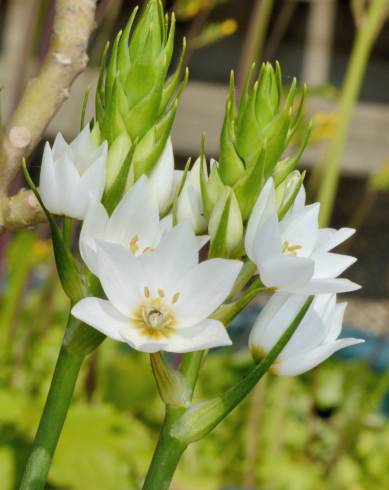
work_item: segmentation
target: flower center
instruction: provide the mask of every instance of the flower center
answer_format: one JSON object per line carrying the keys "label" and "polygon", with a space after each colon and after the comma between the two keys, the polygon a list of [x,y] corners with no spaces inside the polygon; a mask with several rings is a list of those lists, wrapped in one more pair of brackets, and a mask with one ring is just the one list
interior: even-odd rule
{"label": "flower center", "polygon": [[158,329],[162,326],[163,328],[164,316],[163,312],[157,309],[153,309],[147,313],[147,323],[151,326],[149,327],[154,328]]}
{"label": "flower center", "polygon": [[144,300],[135,310],[133,314],[133,321],[138,328],[141,334],[149,339],[158,340],[168,337],[172,335],[176,326],[176,319],[173,307],[173,305],[178,301],[180,294],[176,292],[172,297],[170,302],[166,300],[164,290],[158,289],[158,296],[152,296],[148,287],[144,287]]}
{"label": "flower center", "polygon": [[289,244],[288,240],[285,240],[283,244],[281,252],[287,255],[296,257],[297,256],[297,252],[302,249],[302,246],[300,245],[289,245]]}

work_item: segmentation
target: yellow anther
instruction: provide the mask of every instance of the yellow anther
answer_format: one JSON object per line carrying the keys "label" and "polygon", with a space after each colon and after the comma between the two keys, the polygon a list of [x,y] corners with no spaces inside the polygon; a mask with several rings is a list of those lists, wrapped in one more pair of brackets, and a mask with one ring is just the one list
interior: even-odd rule
{"label": "yellow anther", "polygon": [[132,237],[129,243],[129,245],[131,252],[135,255],[139,249],[138,240],[139,242],[139,237],[140,236],[136,235]]}
{"label": "yellow anther", "polygon": [[178,300],[180,296],[180,294],[181,293],[177,292],[173,295],[172,299],[172,303],[175,304]]}
{"label": "yellow anther", "polygon": [[164,298],[165,297],[165,293],[163,289],[158,289],[158,295],[162,298]]}
{"label": "yellow anther", "polygon": [[144,287],[144,294],[146,298],[149,298],[150,296],[150,291],[148,287]]}
{"label": "yellow anther", "polygon": [[286,254],[292,256],[297,256],[297,251],[302,249],[302,246],[300,245],[289,245],[289,243],[286,239],[285,242],[283,244],[281,252],[284,254]]}

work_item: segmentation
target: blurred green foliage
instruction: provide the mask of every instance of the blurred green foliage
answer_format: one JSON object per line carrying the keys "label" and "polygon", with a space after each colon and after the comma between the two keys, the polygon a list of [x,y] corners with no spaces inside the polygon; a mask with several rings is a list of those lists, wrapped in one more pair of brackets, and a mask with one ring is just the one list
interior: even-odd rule
{"label": "blurred green foliage", "polygon": [[[189,447],[179,467],[173,487],[177,490],[216,490],[220,488],[249,488],[279,490],[386,490],[389,479],[389,423],[378,409],[389,384],[389,374],[376,374],[364,363],[358,361],[344,362],[334,360],[303,376],[294,378],[267,377],[254,391],[248,399],[205,439]],[[130,350],[127,346],[107,340],[85,363],[51,470],[48,489],[63,488],[77,490],[134,490],[139,488],[149,462],[163,414],[163,406],[156,393],[147,356]],[[49,245],[30,231],[16,234],[7,251],[7,274],[2,288],[0,336],[0,469],[2,490],[16,490],[45,398],[64,328],[67,304],[59,287]],[[227,388],[246,373],[251,363],[248,352],[228,350],[219,350],[207,357],[196,395],[199,400],[210,397]]]}

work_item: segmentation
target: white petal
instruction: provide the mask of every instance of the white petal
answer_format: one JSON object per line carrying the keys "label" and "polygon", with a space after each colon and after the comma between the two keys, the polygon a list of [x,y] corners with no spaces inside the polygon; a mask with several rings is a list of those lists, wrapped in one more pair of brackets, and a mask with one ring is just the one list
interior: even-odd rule
{"label": "white petal", "polygon": [[166,216],[159,222],[159,239],[167,232],[173,229],[173,216],[174,215],[170,214]]}
{"label": "white petal", "polygon": [[85,218],[81,229],[79,243],[80,254],[83,260],[93,274],[97,275],[98,273],[96,242],[98,240],[104,240],[106,237],[106,229],[109,218],[104,206],[100,202],[94,201],[92,197],[89,202]]}
{"label": "white petal", "polygon": [[329,278],[333,278],[337,277],[341,274],[357,260],[355,257],[332,253],[324,252],[322,253],[315,253],[311,255],[311,259],[315,261],[314,279]]}
{"label": "white petal", "polygon": [[40,173],[39,190],[42,201],[46,208],[51,212],[58,215],[62,210],[62,206],[60,204],[59,206],[60,194],[57,189],[55,165],[53,161],[52,151],[48,142],[46,142],[44,149]]}
{"label": "white petal", "polygon": [[338,338],[341,332],[342,328],[343,319],[346,307],[347,307],[347,303],[344,302],[336,305],[333,312],[332,316],[329,321],[329,326],[326,337],[325,341],[326,343],[334,341]]}
{"label": "white petal", "polygon": [[56,180],[57,182],[60,206],[60,214],[79,219],[83,217],[82,213],[85,201],[89,198],[87,193],[86,196],[82,196],[80,190],[80,176],[75,166],[66,153],[56,162]]}
{"label": "white petal", "polygon": [[165,351],[179,353],[191,352],[199,350],[208,349],[215,347],[232,345],[232,343],[224,326],[221,322],[211,319],[207,319],[200,323],[189,328],[181,329],[177,330],[173,336],[169,340],[167,345],[164,349]]}
{"label": "white petal", "polygon": [[299,294],[317,294],[340,293],[349,292],[357,290],[361,288],[361,286],[347,279],[342,278],[328,279],[317,279],[313,278],[304,285],[299,285],[293,286],[293,292]]}
{"label": "white petal", "polygon": [[329,228],[324,228],[319,230],[318,239],[315,250],[317,252],[326,252],[333,249],[338,245],[346,240],[350,237],[355,233],[355,229],[349,228],[342,228],[338,230],[333,229]]}
{"label": "white petal", "polygon": [[257,231],[261,224],[265,222],[271,214],[276,215],[277,210],[276,205],[276,201],[273,178],[269,178],[262,189],[260,194],[252,211],[248,222],[245,240],[245,249],[248,256],[253,260],[254,254],[254,241],[257,234]]}
{"label": "white petal", "polygon": [[293,376],[301,374],[317,366],[337,351],[343,348],[365,342],[362,339],[346,338],[322,345],[304,354],[301,354],[295,357],[284,360],[282,362],[273,364],[273,369],[278,375]]}
{"label": "white petal", "polygon": [[259,273],[261,281],[268,287],[275,287],[285,291],[296,292],[296,288],[299,288],[305,285],[309,281],[313,274],[314,268],[314,263],[311,259],[289,256],[280,256],[267,261],[266,261],[259,265]]}
{"label": "white petal", "polygon": [[52,150],[53,157],[54,161],[58,160],[60,157],[64,155],[64,153],[67,153],[69,157],[70,157],[72,153],[69,147],[69,146],[64,139],[61,133],[59,132],[55,138]]}
{"label": "white petal", "polygon": [[297,245],[303,246],[299,253],[300,256],[308,257],[312,252],[316,243],[318,234],[318,226],[319,204],[312,204],[314,205],[306,206],[301,209],[290,218],[286,227],[284,222],[282,220],[280,223],[281,232],[283,241],[287,241],[290,246]]}
{"label": "white petal", "polygon": [[279,356],[280,360],[286,359],[302,354],[319,346],[326,338],[330,325],[329,321],[331,318],[335,305],[335,295],[321,295],[315,297],[310,307],[293,335]]}
{"label": "white petal", "polygon": [[131,324],[131,321],[127,326],[127,327],[120,332],[123,341],[133,348],[139,351],[147,353],[154,353],[163,350],[165,350],[165,346],[168,344],[168,340],[165,338],[161,338],[160,340],[150,339],[140,333],[137,327]]}
{"label": "white petal", "polygon": [[271,214],[265,221],[259,225],[255,236],[252,249],[252,259],[256,264],[260,268],[263,263],[273,258],[279,257],[281,254],[281,236],[280,236],[278,220],[276,214]]}
{"label": "white petal", "polygon": [[102,155],[90,165],[82,175],[80,181],[79,196],[77,196],[79,200],[79,219],[83,219],[85,215],[89,196],[91,194],[96,201],[100,201],[103,195],[105,183],[105,157]]}
{"label": "white petal", "polygon": [[242,262],[233,260],[219,259],[212,259],[203,262],[188,272],[176,286],[180,295],[176,305],[176,314],[180,327],[189,327],[199,323],[215,311],[217,307],[221,305],[230,292],[242,266]]}
{"label": "white petal", "polygon": [[97,148],[91,136],[89,124],[87,124],[83,129],[69,145],[73,153],[74,157],[75,164],[81,174],[88,168],[91,163]]}
{"label": "white petal", "polygon": [[139,259],[146,274],[148,282],[147,286],[151,288],[156,295],[156,290],[160,288],[165,290],[166,294],[174,294],[177,290],[177,283],[186,273],[198,264],[198,242],[189,223],[185,222],[176,226],[170,231],[166,232],[155,250],[144,254]]}
{"label": "white petal", "polygon": [[72,315],[87,324],[93,327],[101,332],[105,335],[115,340],[123,341],[120,331],[125,328],[127,328],[128,323],[128,319],[119,312],[114,307],[109,301],[92,297],[88,297],[78,302],[71,310]]}
{"label": "white petal", "polygon": [[159,159],[153,169],[149,177],[151,186],[154,194],[158,202],[159,209],[162,215],[165,212],[171,203],[172,190],[174,178],[174,158],[171,138],[169,137],[162,153]]}
{"label": "white petal", "polygon": [[159,236],[159,215],[158,204],[152,191],[151,186],[146,176],[142,176],[126,193],[112,214],[109,221],[107,229],[107,236],[110,241],[121,244],[128,249],[131,238],[138,237],[139,254],[147,247],[154,247],[156,240]]}
{"label": "white petal", "polygon": [[299,295],[292,295],[282,292],[280,292],[273,295],[259,314],[250,333],[249,340],[250,349],[255,348],[263,352],[268,353],[275,345],[279,340],[283,334],[293,321],[307,300],[307,296]]}
{"label": "white petal", "polygon": [[98,266],[98,276],[105,293],[113,305],[125,316],[131,317],[133,311],[139,304],[143,297],[144,291],[144,287],[148,285],[145,281],[145,275],[140,260],[132,255],[131,252],[120,245],[104,242],[97,242]]}

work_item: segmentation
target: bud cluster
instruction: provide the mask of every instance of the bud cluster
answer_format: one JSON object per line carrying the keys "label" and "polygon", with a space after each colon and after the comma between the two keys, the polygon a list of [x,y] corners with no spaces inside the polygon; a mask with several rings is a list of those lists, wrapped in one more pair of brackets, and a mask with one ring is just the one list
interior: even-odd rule
{"label": "bud cluster", "polygon": [[123,32],[119,32],[113,44],[110,56],[107,62],[108,44],[104,52],[96,95],[96,112],[97,126],[95,132],[99,134],[99,139],[108,141],[110,148],[107,167],[106,189],[110,188],[119,174],[125,160],[131,151],[131,170],[129,174],[129,184],[144,174],[149,174],[162,154],[170,134],[176,112],[185,46],[184,42],[177,68],[168,79],[168,71],[173,55],[175,27],[175,18],[173,13],[170,19],[164,15],[161,0],[153,0],[148,2],[135,28],[133,26],[138,9],[134,10]]}
{"label": "bud cluster", "polygon": [[273,176],[277,190],[280,214],[285,214],[293,202],[302,184],[304,177],[295,168],[309,139],[310,127],[306,128],[302,144],[296,154],[283,157],[297,128],[301,123],[305,93],[305,89],[299,92],[295,78],[288,91],[284,94],[281,72],[278,62],[274,69],[270,62],[262,65],[257,80],[252,84],[255,64],[253,64],[247,78],[238,107],[236,108],[234,78],[232,73],[230,80],[230,87],[223,126],[221,133],[219,162],[212,160],[209,173],[202,153],[201,164],[197,162],[191,172],[200,173],[197,192],[201,192],[201,208],[203,227],[197,232],[206,232],[206,223],[211,237],[211,251],[223,256],[237,256],[241,255],[244,229],[256,201],[266,179]]}

